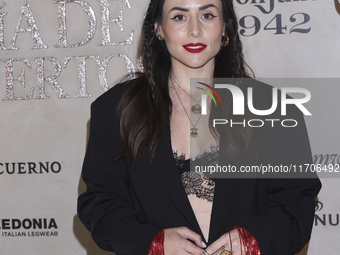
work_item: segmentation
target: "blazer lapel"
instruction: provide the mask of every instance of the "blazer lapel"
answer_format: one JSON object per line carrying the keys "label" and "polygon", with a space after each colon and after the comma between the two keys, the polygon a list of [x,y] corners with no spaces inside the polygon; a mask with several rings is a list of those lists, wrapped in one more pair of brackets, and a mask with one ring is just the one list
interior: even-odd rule
{"label": "blazer lapel", "polygon": [[182,214],[187,220],[195,231],[203,236],[200,228],[193,211],[182,183],[179,171],[177,169],[175,161],[173,155],[171,143],[170,128],[168,124],[165,124],[163,128],[161,138],[157,146],[156,152],[151,164],[156,175],[158,179],[161,183],[171,199]]}
{"label": "blazer lapel", "polygon": [[[233,206],[236,194],[242,193],[242,185],[246,185],[245,181],[246,179],[229,178],[226,176],[223,178],[215,178],[215,189],[211,220],[210,226],[209,237],[209,241],[212,240],[213,241],[219,238],[218,234],[223,224],[226,219],[231,208],[237,211],[237,208],[233,208]],[[239,157],[232,157],[225,154],[220,147],[219,157],[218,161],[220,166],[229,164],[232,166],[236,166],[239,170],[241,165],[256,165],[256,162],[258,162],[259,154],[259,150],[258,146],[255,146],[252,151],[252,152],[247,158]]]}
{"label": "blazer lapel", "polygon": [[209,244],[219,238],[218,234],[223,224],[227,217],[229,211],[232,206],[235,196],[239,190],[242,180],[240,179],[224,179],[220,178],[215,180],[215,188],[213,205],[211,219],[210,223],[209,238]]}

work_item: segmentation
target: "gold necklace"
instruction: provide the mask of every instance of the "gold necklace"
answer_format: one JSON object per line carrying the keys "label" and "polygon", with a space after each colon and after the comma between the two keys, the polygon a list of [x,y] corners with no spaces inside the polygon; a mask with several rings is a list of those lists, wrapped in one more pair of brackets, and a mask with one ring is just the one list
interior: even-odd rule
{"label": "gold necklace", "polygon": [[174,83],[182,90],[193,100],[197,103],[191,107],[191,111],[195,114],[201,114],[202,109],[201,108],[201,104],[200,106],[201,99],[198,101],[191,96],[171,77],[172,82]]}
{"label": "gold necklace", "polygon": [[[193,124],[190,118],[188,113],[185,108],[184,105],[181,100],[178,93],[176,88],[177,87],[173,86],[176,94],[186,114],[190,122],[193,127],[189,130],[191,130],[190,134],[192,138],[193,136],[194,138],[198,136],[198,128],[196,128],[196,124],[197,125],[199,121],[202,116],[201,114],[200,116],[195,124]],[[173,84],[174,85],[174,81],[171,77],[171,80]]]}

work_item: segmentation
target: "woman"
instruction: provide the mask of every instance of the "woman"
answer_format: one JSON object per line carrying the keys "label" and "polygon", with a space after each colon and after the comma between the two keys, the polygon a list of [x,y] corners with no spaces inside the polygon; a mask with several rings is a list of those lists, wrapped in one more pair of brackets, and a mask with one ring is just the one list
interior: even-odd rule
{"label": "woman", "polygon": [[[118,255],[129,254],[232,254],[237,255],[252,250],[252,254],[276,254],[293,254],[301,250],[309,238],[314,214],[314,199],[320,187],[319,180],[214,179],[210,179],[204,175],[193,175],[187,172],[189,158],[193,158],[203,152],[190,150],[190,137],[200,138],[200,131],[206,128],[198,115],[194,118],[190,116],[190,97],[200,103],[196,94],[190,93],[190,78],[203,78],[224,77],[247,78],[242,52],[242,47],[237,31],[237,21],[231,0],[152,0],[147,11],[142,32],[142,52],[144,71],[137,79],[116,85],[92,104],[90,137],[83,167],[83,178],[88,190],[78,198],[78,214],[83,223],[91,232],[94,240],[103,249],[113,251]],[[223,136],[222,131],[209,135],[209,139],[218,143],[220,139],[227,139],[227,145],[219,154],[225,153],[224,159],[234,162],[242,152],[257,151],[249,154],[250,164],[257,164],[262,155],[274,155],[273,149],[279,143],[293,142],[299,151],[304,151],[302,158],[291,151],[284,152],[287,158],[311,162],[308,138],[303,125],[288,139],[279,133],[263,145],[253,146],[251,141],[257,141],[255,133],[248,130],[239,130],[244,140],[241,150],[232,135]]]}

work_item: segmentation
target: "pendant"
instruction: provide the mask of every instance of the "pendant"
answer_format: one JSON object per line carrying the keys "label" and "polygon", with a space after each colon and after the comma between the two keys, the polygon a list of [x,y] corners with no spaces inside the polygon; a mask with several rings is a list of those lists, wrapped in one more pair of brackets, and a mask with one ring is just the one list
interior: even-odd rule
{"label": "pendant", "polygon": [[198,135],[197,130],[198,130],[195,126],[191,128],[191,135],[190,133],[191,137],[197,137]]}
{"label": "pendant", "polygon": [[191,111],[195,114],[201,114],[201,105],[199,104],[195,104],[197,105],[193,105],[191,109]]}

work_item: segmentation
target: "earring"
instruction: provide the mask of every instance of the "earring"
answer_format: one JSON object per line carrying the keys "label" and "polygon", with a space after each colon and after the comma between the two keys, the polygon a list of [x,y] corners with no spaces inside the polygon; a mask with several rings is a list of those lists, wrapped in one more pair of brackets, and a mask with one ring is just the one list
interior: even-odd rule
{"label": "earring", "polygon": [[164,36],[163,38],[159,33],[157,36],[160,41],[163,41],[164,40]]}
{"label": "earring", "polygon": [[228,45],[229,44],[229,40],[228,36],[223,35],[223,37],[221,45],[224,47]]}

